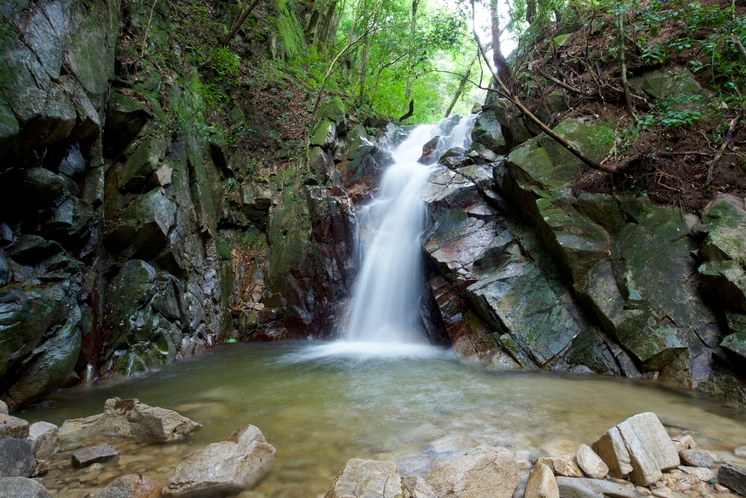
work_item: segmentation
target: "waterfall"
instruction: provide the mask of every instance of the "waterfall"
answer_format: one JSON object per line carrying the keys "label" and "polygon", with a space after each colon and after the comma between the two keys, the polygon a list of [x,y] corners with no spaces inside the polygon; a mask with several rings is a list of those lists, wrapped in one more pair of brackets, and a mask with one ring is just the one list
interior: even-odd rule
{"label": "waterfall", "polygon": [[434,125],[421,125],[414,129],[406,140],[392,151],[394,163],[385,170],[377,197],[361,209],[358,216],[362,225],[372,227],[370,244],[362,243],[363,261],[351,302],[346,336],[349,341],[388,343],[424,342],[420,329],[419,303],[421,288],[422,251],[420,238],[427,222],[427,210],[419,192],[434,168],[419,163],[423,145],[435,137],[439,137],[435,160],[445,151],[455,146],[466,147],[470,146],[470,132],[475,118],[454,116]]}

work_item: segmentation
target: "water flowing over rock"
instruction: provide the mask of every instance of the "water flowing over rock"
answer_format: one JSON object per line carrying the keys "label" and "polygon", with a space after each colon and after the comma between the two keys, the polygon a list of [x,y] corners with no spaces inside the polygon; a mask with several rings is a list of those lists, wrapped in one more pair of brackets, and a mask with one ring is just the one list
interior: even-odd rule
{"label": "water flowing over rock", "polygon": [[90,447],[83,448],[74,452],[71,458],[73,466],[78,468],[87,467],[95,463],[106,461],[118,456],[117,450],[112,446],[108,444],[103,444]]}
{"label": "water flowing over rock", "polygon": [[402,497],[403,486],[400,477],[396,471],[396,466],[393,462],[389,462],[357,459],[353,458],[349,461],[336,477],[332,485],[326,494],[324,498],[363,498],[367,497],[388,498],[395,498]]}
{"label": "water flowing over rock", "polygon": [[173,476],[168,482],[161,492],[164,497],[177,497],[214,496],[223,493],[237,492],[251,487],[258,482],[269,469],[274,460],[275,450],[266,440],[258,428],[249,425],[236,431],[225,442],[213,443],[202,449],[194,452],[178,464]]}

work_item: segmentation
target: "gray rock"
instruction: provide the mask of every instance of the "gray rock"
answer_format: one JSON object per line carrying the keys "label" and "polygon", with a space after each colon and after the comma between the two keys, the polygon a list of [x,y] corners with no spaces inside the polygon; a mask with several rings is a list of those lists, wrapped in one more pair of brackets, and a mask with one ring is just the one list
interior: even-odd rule
{"label": "gray rock", "polygon": [[678,452],[682,463],[688,466],[696,467],[714,468],[715,463],[711,455],[707,451],[691,449],[689,449]]}
{"label": "gray rock", "polygon": [[556,479],[561,498],[599,498],[603,497],[620,498],[634,498],[637,496],[632,485],[624,485],[605,480],[600,480],[584,478],[556,477]]}
{"label": "gray rock", "polygon": [[324,498],[396,498],[402,496],[402,484],[400,476],[396,473],[396,466],[393,462],[353,459],[349,461],[336,477],[332,485],[326,494]]}
{"label": "gray rock", "polygon": [[680,465],[678,469],[688,474],[696,477],[699,481],[706,482],[714,481],[717,477],[714,471],[708,468],[704,467],[699,467]]}
{"label": "gray rock", "polygon": [[576,459],[579,467],[589,476],[595,479],[602,479],[609,473],[609,467],[604,462],[589,446],[582,444],[578,450],[576,455]]}
{"label": "gray rock", "polygon": [[105,487],[98,498],[158,498],[160,495],[160,491],[162,484],[150,477],[139,474],[130,474],[118,478]]}
{"label": "gray rock", "polygon": [[274,459],[275,449],[267,443],[260,430],[254,426],[248,425],[236,431],[225,441],[211,444],[204,448],[194,452],[177,465],[173,476],[161,491],[163,497],[187,497],[201,495],[215,496],[220,494],[237,492],[255,485],[269,469]]}
{"label": "gray rock", "polygon": [[746,468],[730,463],[726,463],[720,467],[717,477],[719,483],[746,497]]}
{"label": "gray rock", "polygon": [[467,496],[475,498],[511,498],[520,481],[517,461],[511,452],[504,448],[481,446],[470,450],[464,454],[450,459],[438,464],[425,479],[439,498],[454,498],[462,496]]}
{"label": "gray rock", "polygon": [[71,458],[73,466],[78,468],[90,466],[95,463],[108,460],[118,456],[118,453],[114,447],[108,444],[103,444],[95,446],[83,448],[74,452]]}
{"label": "gray rock", "polygon": [[617,427],[613,427],[599,438],[596,442],[593,443],[592,448],[600,457],[609,468],[609,472],[613,477],[622,478],[632,472],[632,468],[629,453],[626,447]]}
{"label": "gray rock", "polygon": [[509,146],[503,134],[501,125],[494,112],[484,112],[479,114],[474,124],[472,132],[472,140],[485,146],[485,147],[498,154],[504,154],[509,152]]}
{"label": "gray rock", "polygon": [[677,439],[672,438],[672,442],[674,446],[679,453],[684,450],[693,449],[697,447],[696,443],[692,436],[687,434]]}
{"label": "gray rock", "polygon": [[36,480],[23,477],[8,477],[6,478],[0,478],[0,496],[8,498],[51,498],[51,496],[42,484]]}
{"label": "gray rock", "polygon": [[174,411],[158,407],[152,407],[135,399],[127,399],[113,398],[106,401],[103,414],[95,415],[87,418],[66,420],[61,427],[61,432],[66,435],[75,434],[82,435],[114,432],[121,436],[136,437],[146,440],[166,442],[176,440],[188,435],[193,431],[201,427],[201,425],[181,415]]}
{"label": "gray rock", "polygon": [[[16,438],[23,439],[29,436],[29,424],[26,420],[6,414],[0,414],[0,438]],[[7,404],[5,407],[7,413]]]}
{"label": "gray rock", "polygon": [[6,285],[11,282],[12,275],[9,268],[7,261],[4,256],[0,253],[0,287]]}
{"label": "gray rock", "polygon": [[30,477],[36,466],[36,461],[33,455],[31,448],[24,439],[7,438],[0,440],[0,477]]}
{"label": "gray rock", "polygon": [[104,137],[104,148],[107,155],[115,154],[122,150],[137,136],[152,114],[147,106],[133,98],[125,95],[117,90],[112,90],[109,98]]}
{"label": "gray rock", "polygon": [[5,415],[9,414],[8,406],[7,405],[4,401],[0,400],[0,414],[5,414]]}
{"label": "gray rock", "polygon": [[406,477],[402,477],[401,481],[403,486],[409,493],[411,498],[438,498],[422,477],[408,476]]}
{"label": "gray rock", "polygon": [[627,441],[627,437],[635,434],[646,449],[656,461],[661,470],[668,470],[676,467],[681,463],[676,449],[662,424],[656,415],[651,412],[645,412],[640,414],[634,415],[618,425],[622,437]]}
{"label": "gray rock", "polygon": [[528,477],[524,497],[527,498],[559,498],[559,489],[554,474],[548,465],[539,462],[531,471]]}
{"label": "gray rock", "polygon": [[735,448],[732,452],[737,456],[744,458],[746,458],[746,445]]}
{"label": "gray rock", "polygon": [[29,429],[29,435],[27,439],[33,450],[33,452],[37,460],[47,460],[57,453],[60,449],[60,444],[58,434],[58,426],[44,421],[32,424]]}

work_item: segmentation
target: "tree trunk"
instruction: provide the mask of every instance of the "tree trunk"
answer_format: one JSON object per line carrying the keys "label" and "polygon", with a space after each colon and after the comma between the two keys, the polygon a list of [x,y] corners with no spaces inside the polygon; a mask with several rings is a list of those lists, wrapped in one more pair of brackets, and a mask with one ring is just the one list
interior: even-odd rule
{"label": "tree trunk", "polygon": [[447,118],[449,116],[461,95],[464,89],[474,63],[476,62],[477,58],[474,58],[471,62],[462,78],[456,93],[445,113],[443,118]]}
{"label": "tree trunk", "polygon": [[236,18],[231,25],[231,29],[228,35],[221,40],[221,44],[225,45],[229,44],[232,39],[235,35],[248,16],[256,6],[259,2],[259,0],[253,0],[244,10],[239,12]]}
{"label": "tree trunk", "polygon": [[499,20],[497,6],[497,0],[491,0],[490,5],[491,27],[493,58],[494,64],[498,75],[507,86],[512,87],[512,72],[501,51]]}
{"label": "tree trunk", "polygon": [[405,91],[405,100],[409,100],[411,96],[411,89],[414,78],[414,52],[417,48],[415,45],[416,21],[418,4],[419,4],[419,0],[412,0],[411,11],[409,46],[408,71],[410,75],[407,80]]}

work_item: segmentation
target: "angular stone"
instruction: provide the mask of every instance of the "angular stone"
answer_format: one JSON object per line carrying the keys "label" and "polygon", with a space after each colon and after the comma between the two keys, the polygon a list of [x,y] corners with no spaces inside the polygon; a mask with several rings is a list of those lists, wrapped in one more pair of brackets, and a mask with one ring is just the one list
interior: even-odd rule
{"label": "angular stone", "polygon": [[746,458],[746,445],[735,448],[733,451],[734,454],[739,457]]}
{"label": "angular stone", "polygon": [[29,429],[29,435],[27,439],[33,450],[33,452],[37,460],[47,460],[56,454],[60,449],[60,445],[57,425],[42,421],[32,424]]}
{"label": "angular stone", "polygon": [[692,449],[688,449],[679,452],[680,459],[683,464],[692,467],[697,467],[714,468],[715,463],[709,452],[701,450]]}
{"label": "angular stone", "polygon": [[677,468],[685,473],[696,477],[700,481],[704,482],[708,482],[713,481],[717,479],[715,472],[709,468],[704,467],[688,466],[682,465]]}
{"label": "angular stone", "polygon": [[626,443],[631,435],[635,434],[642,444],[647,452],[654,458],[660,470],[667,470],[675,468],[680,464],[678,453],[664,427],[656,415],[650,411],[632,416],[617,426]]}
{"label": "angular stone", "polygon": [[393,462],[353,459],[349,461],[336,477],[324,498],[365,498],[369,497],[384,498],[396,498],[402,496],[402,485],[400,476],[396,473],[396,466]]}
{"label": "angular stone", "polygon": [[589,476],[595,479],[603,479],[609,473],[609,467],[604,462],[589,446],[582,444],[579,448],[576,455],[578,466]]}
{"label": "angular stone", "polygon": [[633,485],[627,486],[606,480],[600,480],[584,478],[556,477],[556,479],[561,498],[598,498],[602,497],[625,498],[637,498]]}
{"label": "angular stone", "polygon": [[524,498],[559,498],[559,491],[554,474],[548,465],[539,462],[531,471],[527,480]]}
{"label": "angular stone", "polygon": [[488,149],[498,154],[506,154],[509,150],[509,145],[503,135],[501,125],[498,121],[494,112],[487,112],[479,113],[472,130],[472,140],[482,144]]}
{"label": "angular stone", "polygon": [[643,486],[649,486],[659,481],[662,477],[662,473],[657,461],[651,453],[649,445],[644,444],[642,440],[636,432],[623,427],[621,423],[618,426],[626,447],[629,452],[631,465],[633,470],[629,475],[630,480],[636,484]]}
{"label": "angular stone", "polygon": [[9,413],[8,407],[6,403],[4,401],[0,400],[0,414],[3,414],[8,415]]}
{"label": "angular stone", "polygon": [[147,476],[139,474],[130,474],[118,478],[106,486],[97,498],[158,498],[160,495],[160,491],[163,485],[157,481]]}
{"label": "angular stone", "polygon": [[271,189],[267,186],[248,183],[243,185],[241,190],[242,198],[242,208],[249,220],[257,224],[260,229],[264,229],[267,223],[269,212],[273,199],[273,194]]}
{"label": "angular stone", "polygon": [[438,498],[422,477],[408,476],[406,477],[402,477],[401,481],[403,486],[409,493],[411,498]]}
{"label": "angular stone", "polygon": [[726,463],[720,467],[717,477],[719,483],[746,497],[746,468],[730,463]]}
{"label": "angular stone", "polygon": [[462,496],[467,496],[473,498],[511,498],[520,481],[517,461],[511,452],[504,448],[482,446],[467,451],[466,454],[455,457],[438,464],[425,479],[428,484],[439,498],[454,498]]}
{"label": "angular stone", "polygon": [[236,431],[225,442],[213,443],[202,449],[194,452],[177,465],[173,475],[161,492],[163,497],[186,497],[200,495],[218,496],[222,493],[234,493],[253,486],[260,480],[269,469],[274,459],[275,449],[267,443],[260,430],[250,424]]}
{"label": "angular stone", "polygon": [[0,477],[30,477],[36,466],[36,461],[34,457],[30,445],[23,439],[8,438],[0,440]]}
{"label": "angular stone", "polygon": [[5,414],[0,414],[0,439],[9,438],[13,438],[24,439],[29,436],[29,430],[30,430],[28,421],[20,418]]}
{"label": "angular stone", "polygon": [[64,422],[60,430],[65,435],[75,434],[86,435],[114,432],[121,436],[141,438],[145,440],[166,442],[183,438],[202,426],[174,411],[158,407],[152,407],[135,399],[127,399],[113,398],[106,401],[104,413],[85,418],[68,420]]}
{"label": "angular stone", "polygon": [[545,457],[537,458],[534,463],[537,465],[542,464],[547,465],[555,473],[553,474],[569,477],[583,477],[583,474],[577,464],[573,461],[571,456],[564,456],[562,457]]}
{"label": "angular stone", "polygon": [[108,460],[118,456],[118,453],[114,447],[108,444],[103,444],[95,446],[83,448],[74,452],[71,458],[73,466],[78,468],[90,466],[95,463]]}
{"label": "angular stone", "polygon": [[162,186],[138,197],[122,212],[117,222],[105,235],[105,243],[110,250],[133,258],[148,258],[157,254],[167,241],[169,233],[175,222],[176,206],[166,194]]}
{"label": "angular stone", "polygon": [[0,496],[11,498],[51,498],[50,494],[42,484],[37,480],[24,477],[5,477],[0,479]]}
{"label": "angular stone", "polygon": [[141,144],[124,165],[120,167],[117,173],[117,180],[119,189],[135,193],[141,192],[146,183],[159,167],[163,159],[170,144],[170,138],[165,137],[147,140]]}
{"label": "angular stone", "polygon": [[109,98],[104,137],[104,149],[107,154],[112,155],[124,149],[140,132],[152,114],[150,110],[146,105],[131,97],[124,94],[117,90],[112,90]]}
{"label": "angular stone", "polygon": [[321,120],[316,125],[311,132],[310,137],[309,145],[320,147],[326,150],[330,149],[334,144],[336,137],[336,125],[332,122],[328,120]]}
{"label": "angular stone", "polygon": [[617,427],[613,427],[601,436],[597,441],[593,443],[592,448],[606,464],[609,468],[609,472],[613,477],[620,478],[626,477],[633,470],[630,459],[629,453],[625,445],[621,435]]}

